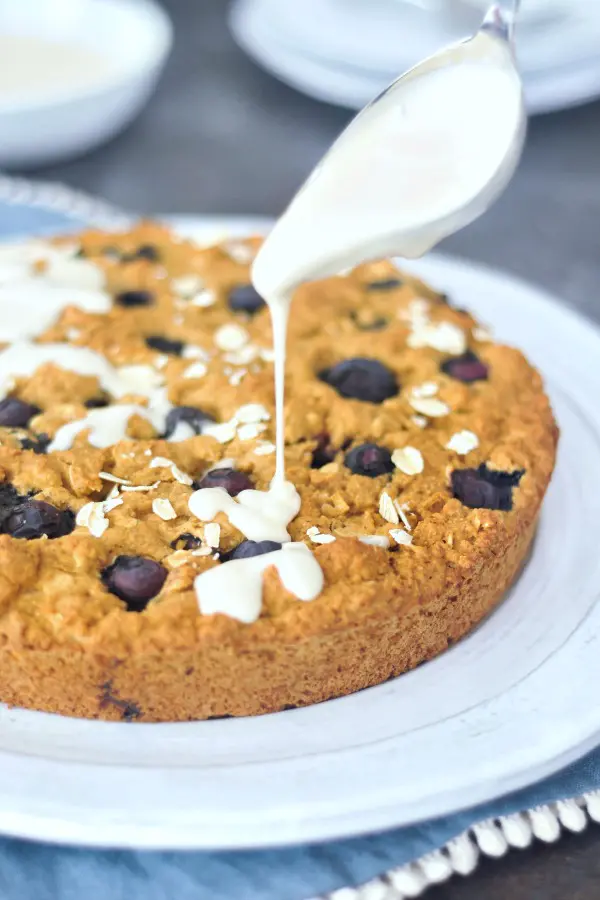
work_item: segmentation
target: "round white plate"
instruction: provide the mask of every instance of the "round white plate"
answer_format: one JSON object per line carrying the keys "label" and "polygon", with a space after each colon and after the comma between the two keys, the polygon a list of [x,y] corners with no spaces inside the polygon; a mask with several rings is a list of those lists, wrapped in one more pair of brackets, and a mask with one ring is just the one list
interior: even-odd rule
{"label": "round white plate", "polygon": [[[355,5],[346,8],[346,27],[340,28],[340,10],[329,8],[330,28],[322,28],[321,15],[315,19],[304,6],[302,18],[291,17],[287,7],[269,0],[236,0],[230,11],[230,27],[237,42],[256,62],[276,77],[300,91],[323,101],[355,109],[362,108],[402,72],[420,60],[459,38],[463,32],[449,29],[431,14],[409,7],[395,8],[395,3],[379,10],[379,15],[364,16],[364,8]],[[529,38],[520,53],[528,112],[532,115],[554,111],[586,102],[600,95],[600,61],[597,50],[600,33],[600,10],[599,6],[585,6],[584,12]],[[361,8],[364,21],[348,24],[348,15],[361,16]],[[402,35],[400,43],[389,36]]]}
{"label": "round white plate", "polygon": [[[600,332],[542,292],[506,275],[463,262],[434,256],[411,267],[451,294],[460,306],[470,306],[501,338],[518,343],[543,370],[562,430],[559,460],[531,558],[513,590],[497,610],[475,632],[439,658],[398,679],[354,695],[308,708],[261,717],[180,724],[111,723],[76,720],[21,710],[0,709],[0,830],[25,837],[100,846],[199,848],[253,847],[334,838],[410,823],[476,804],[539,779],[583,754],[597,742],[600,731],[600,709],[595,692],[600,679],[600,604],[600,561],[597,551],[597,528],[600,517],[600,374],[596,362],[600,354]],[[265,220],[205,219],[179,221],[181,230],[203,242],[227,233],[240,235],[266,226]]]}

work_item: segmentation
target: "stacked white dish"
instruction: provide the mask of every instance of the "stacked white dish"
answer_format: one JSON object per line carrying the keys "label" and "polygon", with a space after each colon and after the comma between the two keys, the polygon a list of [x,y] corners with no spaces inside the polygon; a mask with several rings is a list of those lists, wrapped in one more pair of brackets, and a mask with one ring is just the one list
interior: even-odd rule
{"label": "stacked white dish", "polygon": [[[230,11],[230,27],[240,46],[261,65],[277,77],[301,91],[322,100],[351,108],[360,108],[402,72],[426,56],[473,31],[481,18],[482,4],[475,0],[430,0],[419,6],[404,0],[307,0],[285,3],[275,0],[235,0]],[[529,6],[525,0],[517,41],[517,49],[530,114],[548,112],[588,101],[600,95],[600,5],[596,0],[551,0]]]}

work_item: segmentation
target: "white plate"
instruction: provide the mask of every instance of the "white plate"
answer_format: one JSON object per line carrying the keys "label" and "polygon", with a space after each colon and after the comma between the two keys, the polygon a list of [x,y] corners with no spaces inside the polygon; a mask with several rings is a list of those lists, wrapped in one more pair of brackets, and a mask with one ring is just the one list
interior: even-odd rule
{"label": "white plate", "polygon": [[[317,706],[262,717],[179,724],[129,724],[83,721],[19,710],[0,710],[0,830],[36,839],[94,845],[183,848],[254,847],[341,837],[439,816],[489,799],[543,777],[584,753],[597,742],[600,731],[600,705],[595,694],[600,678],[600,605],[600,561],[597,551],[597,524],[600,518],[600,412],[599,331],[540,291],[501,273],[434,255],[411,267],[451,294],[459,305],[472,307],[504,339],[517,342],[544,371],[563,433],[557,471],[547,498],[533,554],[511,594],[475,632],[439,658],[398,679],[354,695]],[[265,220],[203,218],[181,222],[181,229],[203,241],[227,232],[239,234],[264,227]]]}
{"label": "white plate", "polygon": [[[271,0],[237,0],[230,9],[230,27],[237,42],[257,63],[281,80],[300,91],[323,101],[355,109],[361,108],[389,84],[399,74],[419,60],[455,40],[458,35],[439,26],[433,31],[423,28],[422,11],[412,9],[402,10],[405,28],[400,27],[387,17],[365,21],[363,27],[342,30],[342,35],[359,36],[363,49],[377,47],[378,63],[359,52],[351,52],[335,28],[320,29],[320,34],[337,35],[338,47],[328,42],[328,51],[316,41],[287,40],[297,32],[283,33],[275,13],[281,15],[286,7],[273,5]],[[528,110],[533,115],[554,111],[586,102],[600,95],[600,61],[597,50],[600,33],[600,5],[588,8],[592,14],[586,31],[592,40],[577,52],[563,34],[564,28],[551,31],[552,44],[547,40],[530,61],[539,63],[547,56],[547,64],[524,71],[524,86]],[[393,60],[387,59],[385,35],[403,33],[403,41],[393,44]],[[302,23],[314,22],[303,10]],[[373,34],[370,40],[365,34],[365,29]],[[564,47],[569,48],[570,54],[565,58]]]}

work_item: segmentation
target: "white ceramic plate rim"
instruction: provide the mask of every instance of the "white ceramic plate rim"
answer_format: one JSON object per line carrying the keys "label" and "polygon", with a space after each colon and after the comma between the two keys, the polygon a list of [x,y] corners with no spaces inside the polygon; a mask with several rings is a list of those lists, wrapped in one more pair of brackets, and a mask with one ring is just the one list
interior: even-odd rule
{"label": "white ceramic plate rim", "polygon": [[[397,685],[417,685],[424,673],[435,678],[437,660],[397,680],[354,696],[302,710],[254,719],[172,725],[83,722],[19,710],[0,710],[0,831],[41,840],[103,846],[162,848],[222,848],[266,846],[338,838],[395,826],[453,812],[526,785],[572,761],[596,744],[600,730],[600,707],[592,700],[600,669],[596,643],[600,630],[600,609],[595,596],[575,629],[566,628],[554,655],[498,697],[490,697],[484,705],[484,717],[514,718],[515,744],[499,754],[485,732],[469,733],[471,709],[465,708],[456,722],[466,743],[441,747],[439,765],[430,771],[430,784],[411,787],[412,797],[406,798],[407,776],[399,779],[398,745],[429,740],[430,730],[445,721],[443,716],[422,727],[376,740],[362,733],[360,719],[352,720],[353,737],[345,747],[302,756],[292,756],[269,759],[271,745],[267,740],[261,760],[248,757],[244,735],[270,735],[275,745],[282,729],[302,744],[301,728],[319,721],[325,729],[343,708],[359,715],[364,706],[398,694]],[[587,370],[585,360],[598,356],[600,332],[543,292],[510,277],[468,263],[434,256],[410,267],[451,291],[459,283],[466,290],[519,301],[519,308],[561,342],[555,351],[592,380],[599,379]],[[227,234],[238,235],[266,228],[268,219],[204,217],[178,219],[181,231],[205,241]],[[242,762],[214,758],[203,767],[187,764],[219,735],[234,735],[229,751]],[[139,765],[111,763],[111,741],[138,747]],[[146,764],[142,756],[156,740],[172,747],[168,765]],[[82,734],[99,743],[98,760],[81,763],[74,748]],[[542,669],[563,680],[568,673],[568,690],[548,695]],[[20,753],[5,749],[15,732],[28,741]],[[334,770],[340,773],[335,795],[328,795],[327,777]],[[546,356],[542,340],[529,348],[538,362]],[[497,640],[492,618],[483,628]],[[471,759],[455,758],[466,747]],[[525,693],[526,707],[513,702]],[[438,659],[449,658],[459,646]]]}

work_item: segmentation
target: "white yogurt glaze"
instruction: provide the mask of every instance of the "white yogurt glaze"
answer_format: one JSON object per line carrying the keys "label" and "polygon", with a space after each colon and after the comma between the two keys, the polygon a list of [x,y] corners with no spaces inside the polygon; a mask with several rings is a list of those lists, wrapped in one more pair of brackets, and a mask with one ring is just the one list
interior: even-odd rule
{"label": "white yogurt glaze", "polygon": [[[128,419],[135,413],[147,419],[160,434],[165,430],[166,418],[172,406],[168,399],[162,378],[152,367],[144,365],[114,367],[101,355],[90,349],[59,343],[36,344],[19,340],[0,352],[0,397],[12,389],[14,378],[32,376],[41,365],[51,363],[67,371],[97,378],[102,388],[118,400],[129,395],[138,395],[149,398],[147,406],[132,404],[113,404],[105,408],[91,410],[82,418],[59,428],[49,447],[49,451],[70,449],[76,434],[90,429],[89,442],[98,447],[106,447],[126,437]],[[179,441],[191,437],[195,432],[187,423],[180,423],[170,440]]]}
{"label": "white yogurt glaze", "polygon": [[196,587],[200,611],[204,614],[222,613],[245,623],[252,623],[259,617],[262,605],[263,574],[268,567],[275,566],[284,587],[300,600],[307,601],[315,599],[323,588],[323,575],[318,563],[309,549],[302,543],[286,543],[282,549],[250,558],[229,561],[211,569],[196,578]]}
{"label": "white yogurt glaze", "polygon": [[44,343],[36,344],[25,341],[17,341],[0,352],[0,394],[4,393],[14,377],[31,376],[43,364],[51,363],[67,371],[88,376],[95,376],[105,390],[117,398],[134,393],[150,396],[154,394],[159,386],[156,379],[158,374],[149,366],[126,366],[119,368],[113,367],[104,356],[88,348],[74,346],[64,343]]}
{"label": "white yogurt glaze", "polygon": [[68,306],[75,306],[89,313],[107,313],[111,305],[110,297],[102,292],[42,284],[33,280],[0,286],[0,342],[7,342],[35,337],[43,332],[53,324],[61,312]]}
{"label": "white yogurt glaze", "polygon": [[323,574],[311,551],[303,543],[291,543],[287,526],[300,510],[300,498],[293,484],[275,478],[268,491],[245,490],[234,499],[222,488],[204,488],[193,493],[189,501],[189,510],[203,521],[210,521],[221,512],[249,541],[273,541],[282,544],[282,548],[257,556],[228,561],[197,576],[194,584],[200,610],[204,614],[219,612],[247,623],[255,621],[260,616],[263,572],[270,566],[276,567],[284,587],[299,599],[306,601],[315,599],[323,588]]}
{"label": "white yogurt glaze", "polygon": [[[103,291],[105,280],[104,272],[88,260],[73,258],[73,246],[54,246],[38,241],[19,242],[0,246],[0,341],[5,342],[37,337],[50,327],[66,307],[74,306],[91,313],[105,313],[110,310],[112,303],[110,295]],[[43,268],[38,270],[36,264],[42,264]]]}
{"label": "white yogurt glaze", "polygon": [[282,543],[291,541],[286,527],[300,510],[300,498],[294,486],[289,482],[274,482],[268,491],[248,490],[243,491],[234,499],[223,488],[206,488],[198,490],[189,499],[189,510],[202,521],[211,521],[220,513],[225,514],[232,525],[244,534],[247,539],[254,541],[268,540]]}
{"label": "white yogurt glaze", "polygon": [[121,387],[116,371],[104,357],[92,350],[59,343],[32,344],[26,341],[18,341],[0,352],[0,393],[4,394],[11,385],[13,378],[31,376],[42,365],[52,363],[65,370],[83,375],[96,376],[104,390],[112,392]]}
{"label": "white yogurt glaze", "polygon": [[127,426],[130,417],[135,414],[147,417],[147,410],[143,407],[131,404],[121,404],[92,410],[83,418],[66,424],[60,427],[48,448],[49,452],[66,450],[71,447],[76,436],[81,432],[87,430],[89,443],[96,447],[102,448],[110,446],[120,441],[126,436]]}

